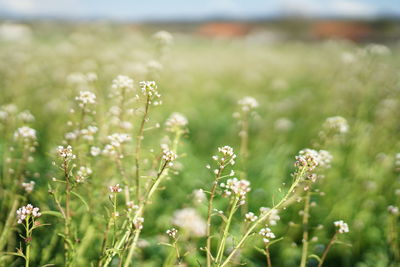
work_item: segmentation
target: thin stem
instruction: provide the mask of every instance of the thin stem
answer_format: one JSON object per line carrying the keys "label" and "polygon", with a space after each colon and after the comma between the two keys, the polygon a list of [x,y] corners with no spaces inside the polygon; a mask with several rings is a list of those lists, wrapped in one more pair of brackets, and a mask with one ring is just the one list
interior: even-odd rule
{"label": "thin stem", "polygon": [[25,267],[29,267],[30,255],[30,246],[31,238],[29,224],[29,216],[28,216],[25,221],[26,236],[26,240],[25,241],[27,245],[26,244],[25,261]]}
{"label": "thin stem", "polygon": [[286,195],[282,198],[280,202],[262,216],[251,226],[249,228],[246,233],[245,233],[237,244],[232,250],[231,252],[225,260],[220,266],[221,267],[227,266],[227,265],[235,254],[242,246],[245,242],[249,236],[260,223],[264,221],[269,217],[273,210],[276,210],[282,207],[290,197],[294,190],[302,179],[305,173],[306,169],[304,166],[300,171],[295,180],[289,189]]}
{"label": "thin stem", "polygon": [[300,267],[305,267],[307,262],[308,246],[308,241],[309,231],[308,233],[309,225],[309,221],[310,193],[310,189],[309,189],[306,194],[303,212],[303,219],[302,224],[303,222],[303,234],[302,241],[303,245],[302,250],[302,255],[301,260]]}
{"label": "thin stem", "polygon": [[266,246],[265,252],[267,264],[268,267],[272,267],[271,259],[270,257],[269,246]]}
{"label": "thin stem", "polygon": [[218,181],[221,175],[223,169],[220,167],[217,174],[215,179],[211,190],[210,197],[208,205],[207,221],[206,228],[207,246],[206,244],[207,256],[207,267],[211,267],[211,256],[212,258],[211,251],[211,220],[213,204],[213,200],[215,196],[215,192],[218,184]]}
{"label": "thin stem", "polygon": [[228,218],[226,224],[220,244],[220,246],[219,246],[216,258],[216,262],[219,263],[222,259],[223,253],[225,249],[226,240],[228,235],[229,230],[233,215],[235,213],[239,199],[235,197],[235,199],[230,210]]}
{"label": "thin stem", "polygon": [[318,267],[322,267],[322,266],[327,255],[336,238],[336,236],[338,232],[336,231],[329,242],[323,253],[319,263],[318,266]]}
{"label": "thin stem", "polygon": [[143,134],[145,122],[146,122],[150,104],[150,97],[148,94],[147,96],[144,113],[136,139],[135,159],[136,171],[136,194],[137,200],[139,203],[140,199],[140,162],[141,146],[143,138]]}

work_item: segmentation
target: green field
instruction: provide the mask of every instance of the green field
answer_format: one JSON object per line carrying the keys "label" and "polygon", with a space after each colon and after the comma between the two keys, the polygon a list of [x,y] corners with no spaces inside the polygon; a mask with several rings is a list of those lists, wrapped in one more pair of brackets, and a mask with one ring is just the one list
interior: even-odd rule
{"label": "green field", "polygon": [[[400,60],[398,43],[386,46],[339,41],[265,43],[249,38],[226,40],[213,40],[191,35],[173,34],[173,43],[165,44],[153,36],[153,32],[143,32],[131,27],[102,25],[88,26],[49,27],[44,24],[33,28],[30,36],[11,41],[0,40],[0,168],[0,252],[0,266],[24,266],[25,258],[9,254],[19,249],[26,257],[26,246],[30,249],[29,266],[106,266],[107,257],[111,266],[137,266],[206,266],[204,226],[207,219],[208,200],[198,203],[192,192],[197,189],[211,190],[215,176],[213,172],[218,147],[231,146],[237,155],[236,164],[225,171],[235,170],[234,178],[250,180],[252,190],[247,193],[246,203],[240,206],[230,220],[225,221],[219,216],[212,216],[212,253],[215,258],[222,239],[227,242],[214,266],[220,266],[252,223],[244,223],[245,213],[251,211],[259,215],[259,207],[272,207],[280,201],[296,178],[295,156],[304,148],[328,150],[333,156],[330,168],[318,170],[319,177],[315,183],[303,179],[280,211],[278,225],[269,225],[279,242],[271,244],[269,249],[272,266],[299,266],[302,256],[302,237],[308,228],[308,266],[316,266],[335,230],[334,221],[343,220],[349,225],[350,233],[338,234],[327,256],[323,266],[400,266],[398,231],[399,212],[394,209],[388,210],[389,205],[398,206],[400,199],[400,159],[396,162],[396,154],[400,152],[399,134],[400,126]],[[263,220],[226,265],[266,266],[265,245],[258,231],[266,224]],[[33,230],[31,241],[26,241],[25,224],[17,224],[16,209],[30,203],[43,213],[36,221],[45,225]],[[137,138],[145,111],[146,95],[141,94],[139,81],[156,81],[163,105],[150,105],[144,124],[144,139]],[[127,133],[132,138],[113,147],[117,154],[92,156],[91,147],[105,148],[113,133]],[[127,196],[137,204],[145,204],[143,230],[134,225],[135,209],[128,211],[125,204]],[[340,134],[327,131],[326,118],[340,116],[347,120],[348,130]],[[56,149],[70,144],[77,159],[71,159],[67,168],[68,182]],[[134,80],[133,90],[121,94],[112,84],[117,75],[126,75]],[[187,117],[188,124],[175,131],[167,128],[165,121],[175,111]],[[228,216],[233,200],[222,197],[222,191],[218,189],[212,206]],[[160,155],[167,144],[178,156],[175,163],[159,175],[164,162]],[[15,133],[22,125],[36,129],[37,144]],[[96,96],[96,103],[79,107],[79,91],[92,91]],[[238,101],[247,95],[255,98],[259,105],[250,112],[243,111]],[[158,177],[163,180],[147,202],[145,192]],[[175,248],[173,240],[165,232],[174,226],[179,231]],[[303,225],[304,203],[309,203],[309,224]],[[20,183],[35,181],[33,192],[26,192]],[[137,158],[140,165],[140,202],[137,193]],[[120,184],[124,191],[120,193],[110,193],[109,186]],[[89,127],[98,127],[93,133],[71,134]],[[87,175],[79,173],[80,166],[89,167],[93,172]],[[122,247],[115,248],[127,232],[129,237]],[[225,240],[222,233],[227,221],[231,224]],[[136,247],[132,248],[136,232],[138,236]],[[174,144],[174,133],[182,137]],[[241,120],[232,115],[241,111]],[[34,115],[34,120],[27,114],[26,109]],[[81,176],[83,183],[75,182]]]}

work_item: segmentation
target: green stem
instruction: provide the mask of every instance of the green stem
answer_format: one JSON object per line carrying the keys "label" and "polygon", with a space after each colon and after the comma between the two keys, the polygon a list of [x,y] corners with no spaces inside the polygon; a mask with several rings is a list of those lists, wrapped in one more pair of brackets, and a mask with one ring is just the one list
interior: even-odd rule
{"label": "green stem", "polygon": [[305,199],[303,214],[303,234],[302,241],[303,245],[302,250],[302,255],[301,260],[300,267],[305,267],[307,262],[308,246],[308,239],[309,231],[308,233],[309,223],[309,213],[310,193],[310,189],[309,189],[306,194]]}
{"label": "green stem", "polygon": [[235,197],[235,199],[230,210],[228,218],[226,224],[221,241],[220,246],[219,246],[216,258],[216,262],[219,263],[222,259],[223,253],[225,249],[226,241],[229,231],[229,230],[233,215],[235,213],[239,199]]}
{"label": "green stem", "polygon": [[227,265],[235,254],[242,246],[245,242],[249,236],[260,223],[264,221],[269,217],[273,210],[277,210],[283,206],[289,198],[293,192],[294,190],[302,179],[305,173],[306,168],[304,166],[289,189],[287,193],[281,200],[281,201],[270,210],[260,217],[246,232],[242,237],[238,243],[233,249],[226,259],[225,260],[220,266],[221,267],[227,266]]}
{"label": "green stem", "polygon": [[327,255],[336,238],[337,232],[337,230],[334,235],[332,237],[324,251],[320,261],[318,265],[318,267],[322,267],[322,266]]}

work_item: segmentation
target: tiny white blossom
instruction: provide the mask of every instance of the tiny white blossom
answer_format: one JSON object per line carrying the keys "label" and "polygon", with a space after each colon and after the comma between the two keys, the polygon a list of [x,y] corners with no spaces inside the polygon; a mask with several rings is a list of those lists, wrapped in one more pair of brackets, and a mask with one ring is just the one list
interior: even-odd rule
{"label": "tiny white blossom", "polygon": [[28,217],[37,218],[41,216],[41,214],[39,208],[35,207],[34,207],[30,204],[27,205],[20,208],[16,211],[17,215],[17,220],[18,224],[20,224],[25,220],[30,218]]}
{"label": "tiny white blossom", "polygon": [[349,228],[347,224],[342,220],[338,220],[340,221],[336,221],[335,220],[334,225],[337,227],[338,231],[340,234],[347,233],[349,232]]}

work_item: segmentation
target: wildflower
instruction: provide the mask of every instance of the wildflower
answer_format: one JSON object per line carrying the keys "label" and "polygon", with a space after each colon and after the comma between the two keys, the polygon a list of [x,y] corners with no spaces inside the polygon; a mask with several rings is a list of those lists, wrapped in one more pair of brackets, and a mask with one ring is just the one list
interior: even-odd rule
{"label": "wildflower", "polygon": [[89,167],[81,166],[77,172],[77,176],[76,180],[79,184],[80,183],[84,182],[86,178],[87,178],[92,174],[92,170]]}
{"label": "wildflower", "polygon": [[80,135],[82,135],[84,140],[93,141],[94,137],[93,136],[97,133],[98,129],[96,126],[88,126],[88,128],[84,129],[83,128],[80,132]]}
{"label": "wildflower", "polygon": [[90,154],[94,157],[98,156],[101,152],[101,149],[98,147],[92,146],[90,149]]}
{"label": "wildflower", "polygon": [[59,146],[58,149],[58,153],[60,157],[65,159],[67,160],[74,159],[77,157],[73,154],[72,147],[70,145],[65,148],[63,146]]}
{"label": "wildflower", "polygon": [[29,220],[30,217],[35,218],[37,218],[41,216],[40,209],[36,207],[34,207],[30,204],[27,205],[20,208],[16,211],[17,214],[18,224],[20,224],[25,220]]}
{"label": "wildflower", "polygon": [[80,102],[79,106],[82,107],[87,104],[94,104],[96,99],[96,95],[93,93],[89,91],[80,91],[80,95],[75,98],[78,102]]}
{"label": "wildflower", "polygon": [[206,199],[206,195],[203,189],[197,189],[195,190],[194,190],[192,194],[193,196],[194,201],[198,203],[201,203],[205,201]]}
{"label": "wildflower", "polygon": [[259,104],[258,103],[256,99],[252,97],[248,96],[239,100],[238,103],[240,105],[243,112],[247,112],[258,107]]}
{"label": "wildflower", "polygon": [[228,179],[226,183],[222,183],[219,185],[223,188],[225,188],[224,193],[225,196],[229,196],[233,195],[235,197],[239,200],[240,200],[239,205],[241,205],[245,203],[246,196],[249,191],[251,190],[250,186],[250,182],[246,180],[239,180],[236,178],[231,178],[233,179]]}
{"label": "wildflower", "polygon": [[126,204],[126,205],[128,209],[128,211],[131,211],[135,209],[137,209],[140,207],[137,205],[135,205],[133,201],[128,201]]}
{"label": "wildflower", "polygon": [[102,152],[104,155],[111,156],[115,155],[117,151],[116,151],[115,147],[109,144],[105,146]]}
{"label": "wildflower", "polygon": [[274,239],[275,237],[275,235],[270,228],[266,227],[264,228],[262,228],[259,232],[259,236],[260,234],[263,238],[263,241],[266,245],[270,243],[270,239]]}
{"label": "wildflower", "polygon": [[113,91],[113,94],[116,95],[120,94],[122,90],[131,91],[134,89],[134,81],[130,77],[122,75],[118,75],[112,82],[112,86],[111,87]]}
{"label": "wildflower", "polygon": [[330,117],[326,119],[322,126],[322,130],[320,134],[320,135],[325,136],[329,135],[330,134],[334,136],[338,135],[342,135],[347,133],[349,129],[349,127],[348,123],[346,119],[340,116],[336,116],[334,117]]}
{"label": "wildflower", "polygon": [[143,229],[144,218],[142,217],[138,217],[132,221],[134,222],[133,223],[136,229]]}
{"label": "wildflower", "polygon": [[169,32],[165,31],[159,31],[154,34],[153,37],[159,44],[164,46],[172,44],[173,41],[173,37]]}
{"label": "wildflower", "polygon": [[[219,162],[221,168],[222,168],[226,167],[224,166],[229,164],[234,166],[235,162],[236,154],[234,154],[234,151],[232,147],[228,146],[223,146],[225,147],[220,147],[219,146],[218,151],[221,155],[220,157],[216,155],[213,156],[212,159],[218,162]],[[217,170],[216,170],[217,172],[219,171]]]}
{"label": "wildflower", "polygon": [[257,217],[253,212],[249,212],[245,214],[245,221],[252,222],[256,221],[258,219],[258,215]]}
{"label": "wildflower", "polygon": [[318,158],[319,156],[317,151],[310,149],[305,149],[300,151],[298,156],[296,156],[296,160],[295,165],[296,166],[299,168],[304,168],[307,170],[305,171],[312,172],[318,165]]}
{"label": "wildflower", "polygon": [[27,193],[31,193],[34,189],[35,183],[34,181],[31,181],[28,183],[23,182],[22,185],[22,186]]}
{"label": "wildflower", "polygon": [[117,184],[113,186],[109,186],[109,189],[111,193],[117,193],[122,192],[122,189],[119,184]]}
{"label": "wildflower", "polygon": [[115,133],[113,134],[108,136],[108,138],[112,146],[117,147],[121,146],[122,143],[125,143],[131,140],[131,139],[130,135],[122,133]]}
{"label": "wildflower", "polygon": [[[155,82],[153,81],[142,81],[139,83],[143,95],[147,97],[149,102],[149,104],[151,104],[153,99],[158,98],[162,97],[161,96],[158,91],[157,88],[158,88]],[[162,104],[161,103],[161,101],[154,101],[154,105]]]}
{"label": "wildflower", "polygon": [[205,236],[206,232],[206,223],[203,219],[197,212],[195,209],[189,208],[183,208],[185,209],[178,210],[173,214],[173,218],[172,221],[174,225],[178,226],[183,229],[189,234],[192,236],[200,237]]}
{"label": "wildflower", "polygon": [[165,124],[167,128],[167,131],[171,132],[175,132],[180,130],[186,127],[188,123],[188,121],[186,117],[179,113],[176,112],[172,114],[171,115],[167,120]]}
{"label": "wildflower", "polygon": [[35,119],[35,118],[31,113],[29,110],[24,110],[26,111],[23,111],[18,114],[18,118],[24,122],[27,123],[33,122]]}
{"label": "wildflower", "polygon": [[337,226],[337,231],[341,234],[350,232],[349,231],[349,229],[347,223],[346,223],[342,220],[338,220],[340,221],[335,221],[334,224],[336,228]]}
{"label": "wildflower", "polygon": [[16,132],[15,131],[14,136],[16,139],[21,138],[24,142],[35,141],[36,139],[36,130],[33,129],[27,126],[23,126],[23,127],[18,128]]}
{"label": "wildflower", "polygon": [[272,209],[267,207],[261,207],[260,210],[261,215],[263,215],[269,212],[270,212],[268,217],[267,220],[267,225],[273,226],[277,224],[277,220],[278,222],[280,219],[279,212],[280,211],[276,209]]}
{"label": "wildflower", "polygon": [[176,160],[177,156],[178,155],[174,152],[170,150],[165,150],[164,149],[162,158],[167,162],[171,162],[175,160]]}
{"label": "wildflower", "polygon": [[172,238],[175,239],[177,234],[178,234],[178,230],[174,228],[170,228],[172,229],[168,229],[166,232],[167,235]]}
{"label": "wildflower", "polygon": [[399,213],[399,208],[395,206],[391,205],[389,205],[388,208],[388,212],[393,215],[398,215]]}

